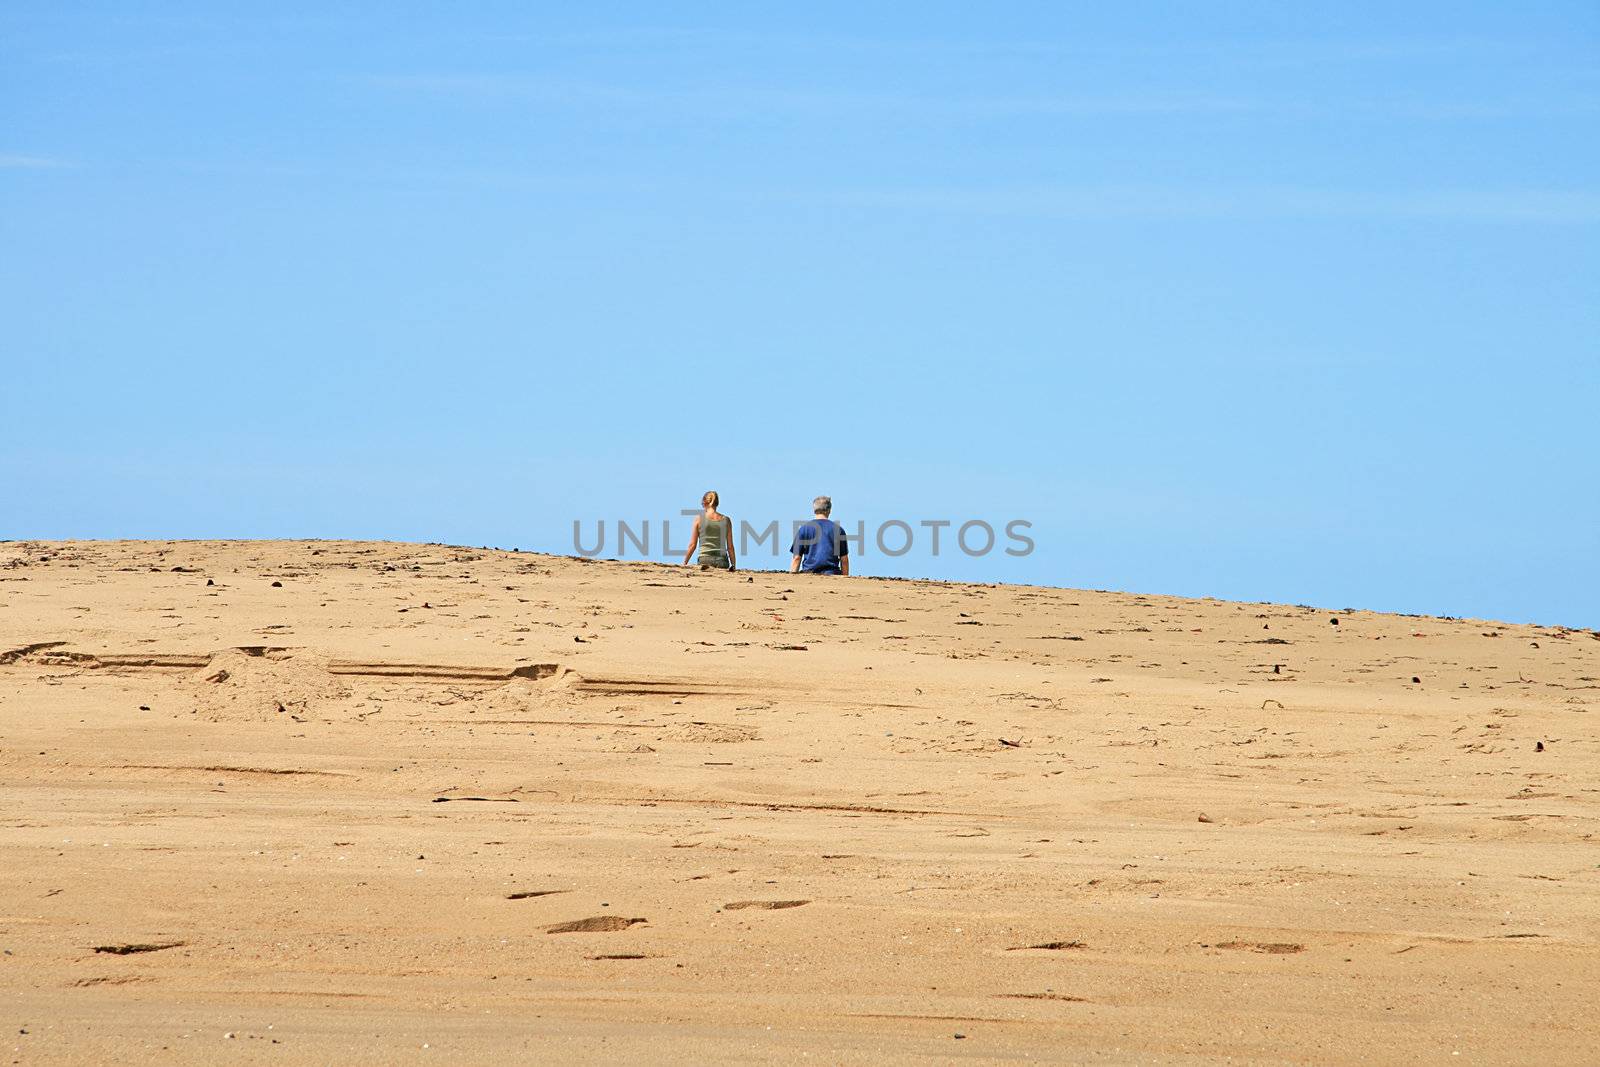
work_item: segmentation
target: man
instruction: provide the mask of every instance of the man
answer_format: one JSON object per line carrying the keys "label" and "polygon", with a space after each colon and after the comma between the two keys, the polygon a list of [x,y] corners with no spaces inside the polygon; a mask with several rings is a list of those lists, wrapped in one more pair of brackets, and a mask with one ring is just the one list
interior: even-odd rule
{"label": "man", "polygon": [[848,543],[841,528],[830,519],[832,503],[829,496],[819,496],[813,501],[814,519],[798,527],[791,550],[792,558],[791,573],[803,573],[849,575]]}

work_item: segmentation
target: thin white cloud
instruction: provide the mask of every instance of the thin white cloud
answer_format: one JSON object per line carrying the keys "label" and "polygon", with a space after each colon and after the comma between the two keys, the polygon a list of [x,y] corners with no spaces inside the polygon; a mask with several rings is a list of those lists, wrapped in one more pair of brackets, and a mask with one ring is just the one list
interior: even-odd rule
{"label": "thin white cloud", "polygon": [[645,89],[609,84],[552,81],[535,75],[512,74],[376,75],[362,80],[379,89],[420,92],[482,102],[522,102],[561,106],[590,106],[669,109],[728,114],[771,113],[935,115],[942,117],[992,118],[1013,116],[1232,113],[1255,110],[1257,105],[1249,100],[1214,94],[1185,92],[1069,95],[952,97],[858,91],[729,86],[699,88]]}
{"label": "thin white cloud", "polygon": [[32,155],[0,153],[0,169],[47,169],[60,168],[68,166],[65,161],[51,157]]}
{"label": "thin white cloud", "polygon": [[1361,191],[1281,187],[1218,189],[1143,186],[1035,187],[976,189],[913,188],[851,192],[828,198],[842,204],[866,207],[1077,220],[1144,218],[1203,219],[1209,218],[1400,219],[1468,222],[1585,225],[1600,223],[1600,190],[1457,190]]}
{"label": "thin white cloud", "polygon": [[1584,90],[1559,97],[1489,95],[1479,99],[1414,97],[1246,95],[1176,89],[1147,89],[1118,93],[1065,93],[1014,95],[948,95],[722,84],[709,86],[644,88],[622,84],[555,80],[529,72],[367,75],[357,81],[380,90],[424,94],[478,104],[666,111],[725,117],[772,114],[979,121],[1017,118],[1128,117],[1245,115],[1297,120],[1331,119],[1441,121],[1504,119],[1519,116],[1573,117],[1600,114],[1600,94]]}
{"label": "thin white cloud", "polygon": [[1244,40],[1221,37],[1165,41],[1134,41],[1080,36],[1072,39],[1000,39],[976,37],[876,37],[856,35],[758,31],[728,27],[656,25],[541,33],[470,34],[471,39],[611,51],[672,49],[760,52],[903,54],[917,55],[1082,58],[1118,61],[1197,59],[1277,66],[1338,63],[1409,62],[1431,59],[1523,59],[1541,54],[1549,45],[1536,37],[1438,36],[1381,39],[1269,38]]}
{"label": "thin white cloud", "polygon": [[1398,215],[1421,218],[1432,217],[1463,220],[1571,224],[1600,224],[1600,191],[1525,190],[1496,191],[1442,190],[1428,193],[1414,193],[1390,198],[1389,210]]}
{"label": "thin white cloud", "polygon": [[1243,220],[1382,219],[1494,224],[1600,225],[1600,189],[1553,189],[1549,188],[1361,190],[1291,186],[1173,186],[1146,184],[972,186],[799,187],[741,183],[721,184],[605,172],[562,172],[501,166],[418,166],[388,164],[376,169],[360,166],[291,165],[254,162],[221,166],[211,162],[197,168],[208,173],[269,173],[279,177],[452,188],[539,190],[552,195],[632,197],[678,201],[734,201],[758,205],[783,203],[893,211],[1081,221],[1238,219]]}

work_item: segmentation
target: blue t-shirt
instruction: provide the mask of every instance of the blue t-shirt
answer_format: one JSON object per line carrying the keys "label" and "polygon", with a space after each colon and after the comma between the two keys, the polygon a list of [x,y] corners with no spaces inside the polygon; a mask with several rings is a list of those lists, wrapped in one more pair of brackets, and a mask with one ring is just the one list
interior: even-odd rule
{"label": "blue t-shirt", "polygon": [[791,547],[791,556],[802,556],[801,571],[824,574],[841,574],[841,558],[848,555],[848,544],[839,525],[828,519],[819,518],[804,523],[797,529],[794,542]]}

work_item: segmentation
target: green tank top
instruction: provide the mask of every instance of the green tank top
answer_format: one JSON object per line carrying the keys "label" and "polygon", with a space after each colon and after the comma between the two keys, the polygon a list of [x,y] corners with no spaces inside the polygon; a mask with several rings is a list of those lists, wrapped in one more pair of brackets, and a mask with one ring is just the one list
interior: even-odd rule
{"label": "green tank top", "polygon": [[702,522],[699,551],[699,557],[702,562],[711,560],[726,561],[731,520],[725,515],[714,521],[707,520]]}

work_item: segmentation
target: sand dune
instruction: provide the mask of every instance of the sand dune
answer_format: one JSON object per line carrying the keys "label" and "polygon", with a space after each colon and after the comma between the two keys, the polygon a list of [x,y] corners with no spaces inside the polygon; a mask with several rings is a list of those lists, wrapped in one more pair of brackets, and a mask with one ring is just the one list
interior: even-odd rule
{"label": "sand dune", "polygon": [[14,1061],[489,1062],[515,1058],[876,1062],[1035,1059],[1101,1062],[1600,1062],[1593,1004],[1600,1000],[1600,635],[1582,630],[1072,590],[714,572],[436,546],[353,542],[0,544],[0,782],[6,814],[0,888],[0,977]]}

